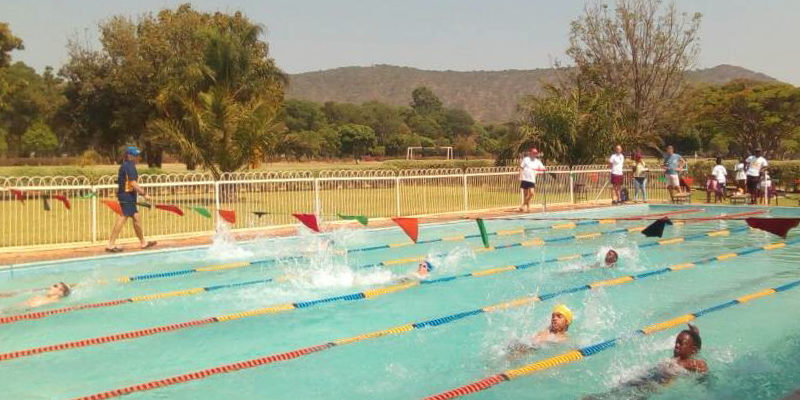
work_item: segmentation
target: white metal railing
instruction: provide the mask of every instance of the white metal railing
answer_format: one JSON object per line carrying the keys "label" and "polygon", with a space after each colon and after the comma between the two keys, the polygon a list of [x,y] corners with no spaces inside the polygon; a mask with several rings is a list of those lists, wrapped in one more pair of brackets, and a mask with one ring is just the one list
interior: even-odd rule
{"label": "white metal railing", "polygon": [[[518,167],[487,167],[485,168],[405,170],[340,170],[312,171],[242,172],[225,174],[216,182],[211,175],[200,173],[141,175],[139,182],[147,191],[152,203],[176,205],[184,211],[183,217],[164,211],[139,209],[145,233],[149,237],[179,237],[213,232],[218,218],[217,209],[236,210],[237,219],[232,230],[258,229],[295,223],[292,213],[315,213],[325,220],[334,220],[338,214],[384,217],[469,211],[518,206],[521,200]],[[101,203],[102,199],[116,199],[116,176],[103,176],[93,184],[87,177],[0,177],[0,248],[4,249],[81,244],[107,241],[117,216]],[[549,166],[548,172],[538,174],[534,205],[545,209],[550,205],[608,201],[611,194],[607,167],[598,166]],[[666,200],[667,194],[659,175],[651,171],[647,184],[649,200]],[[633,198],[633,181],[630,172],[626,172],[625,186]],[[67,210],[53,195],[64,195],[70,200],[71,209]],[[208,209],[214,217],[208,218],[192,210],[195,206]],[[134,234],[129,223],[121,235],[124,240],[133,238]],[[12,189],[25,192],[24,203],[14,196]],[[49,203],[49,212],[44,209],[45,198]]]}

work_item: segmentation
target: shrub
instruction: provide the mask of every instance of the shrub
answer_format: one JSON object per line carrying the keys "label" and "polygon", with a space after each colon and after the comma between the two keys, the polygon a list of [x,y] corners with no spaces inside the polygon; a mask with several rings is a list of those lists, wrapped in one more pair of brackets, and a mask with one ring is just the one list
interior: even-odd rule
{"label": "shrub", "polygon": [[22,137],[22,149],[27,153],[52,154],[59,146],[58,139],[47,124],[41,121],[35,121],[25,132]]}

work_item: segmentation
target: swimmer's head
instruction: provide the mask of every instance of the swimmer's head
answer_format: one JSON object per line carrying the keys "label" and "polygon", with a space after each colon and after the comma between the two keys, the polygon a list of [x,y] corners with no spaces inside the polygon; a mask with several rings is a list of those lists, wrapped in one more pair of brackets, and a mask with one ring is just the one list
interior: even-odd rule
{"label": "swimmer's head", "polygon": [[421,262],[420,263],[418,267],[418,274],[424,276],[431,272],[434,268],[432,264],[429,261],[425,260]]}
{"label": "swimmer's head", "polygon": [[66,297],[70,295],[71,291],[68,285],[63,282],[59,282],[54,284],[50,287],[48,291],[48,295],[53,296],[60,297]]}
{"label": "swimmer's head", "polygon": [[562,333],[567,331],[573,319],[573,313],[566,305],[562,304],[558,304],[553,308],[551,316],[550,332],[555,333]]}
{"label": "swimmer's head", "polygon": [[615,250],[611,249],[606,253],[605,258],[605,262],[606,266],[614,266],[618,259],[618,254]]}
{"label": "swimmer's head", "polygon": [[675,344],[673,352],[674,357],[683,359],[690,358],[700,350],[702,346],[702,341],[697,327],[691,324],[688,324],[688,328],[680,332],[676,338]]}

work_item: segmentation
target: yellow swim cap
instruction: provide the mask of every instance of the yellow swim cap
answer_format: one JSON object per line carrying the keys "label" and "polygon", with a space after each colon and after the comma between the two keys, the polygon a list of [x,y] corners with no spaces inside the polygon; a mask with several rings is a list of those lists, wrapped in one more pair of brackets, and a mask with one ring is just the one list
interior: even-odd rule
{"label": "yellow swim cap", "polygon": [[558,304],[553,308],[552,313],[558,313],[562,315],[566,318],[568,324],[572,324],[571,323],[573,319],[573,313],[566,305],[562,304]]}

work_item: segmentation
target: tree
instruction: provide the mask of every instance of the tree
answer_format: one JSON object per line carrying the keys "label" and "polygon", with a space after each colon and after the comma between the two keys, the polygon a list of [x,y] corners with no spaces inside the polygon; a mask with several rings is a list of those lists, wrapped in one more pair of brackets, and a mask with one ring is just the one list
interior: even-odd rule
{"label": "tree", "polygon": [[14,50],[20,50],[24,49],[23,43],[21,39],[13,35],[8,24],[0,21],[0,68],[9,66],[11,61],[10,52]]}
{"label": "tree", "polygon": [[719,87],[707,87],[698,93],[694,108],[695,112],[692,116],[692,121],[698,130],[703,130],[713,135],[724,135],[730,150],[741,154],[758,147],[762,148],[766,157],[775,157],[785,154],[782,147],[786,145],[791,146],[800,134],[800,88],[781,83],[763,83],[743,81],[735,81]]}
{"label": "tree", "polygon": [[173,82],[159,94],[159,108],[163,116],[151,125],[152,132],[157,137],[174,143],[185,161],[202,163],[217,179],[224,172],[230,172],[258,162],[276,149],[281,126],[277,120],[286,78],[269,57],[266,43],[259,40],[262,30],[237,13],[233,17],[205,29],[207,43],[202,64],[195,66],[196,70],[204,72],[200,78],[192,82]]}
{"label": "tree", "polygon": [[353,156],[356,160],[360,159],[362,155],[366,154],[371,147],[375,145],[376,139],[375,133],[370,127],[356,124],[346,124],[339,127],[339,134],[341,142],[341,153]]}
{"label": "tree", "polygon": [[22,150],[30,154],[38,153],[48,155],[53,153],[58,147],[58,139],[47,124],[42,121],[35,121],[26,131],[22,137]]}
{"label": "tree", "polygon": [[7,135],[6,131],[1,127],[0,128],[0,157],[4,157],[7,153],[8,151],[7,138],[6,140]]}
{"label": "tree", "polygon": [[283,104],[283,115],[285,123],[289,131],[295,131],[318,130],[327,124],[326,118],[319,104],[309,101],[289,99]]}
{"label": "tree", "polygon": [[415,112],[421,115],[439,114],[442,110],[442,101],[436,96],[432,90],[424,86],[415,88],[412,92],[412,101],[410,105]]}
{"label": "tree", "polygon": [[512,159],[523,149],[534,146],[541,149],[550,162],[570,165],[589,164],[597,161],[609,153],[614,144],[618,142],[618,123],[621,118],[614,109],[619,96],[605,90],[584,90],[580,88],[547,86],[545,96],[524,98],[519,107],[522,117],[517,135],[507,137],[503,154]]}
{"label": "tree", "polygon": [[625,143],[658,146],[658,138],[655,129],[684,88],[684,73],[693,65],[699,50],[699,39],[698,34],[701,16],[698,12],[692,15],[679,13],[673,2],[664,7],[661,0],[619,0],[612,12],[606,4],[592,3],[586,7],[584,15],[572,23],[570,37],[570,46],[566,53],[573,61],[578,71],[578,78],[599,87],[625,93],[618,106],[624,112],[621,128]]}

